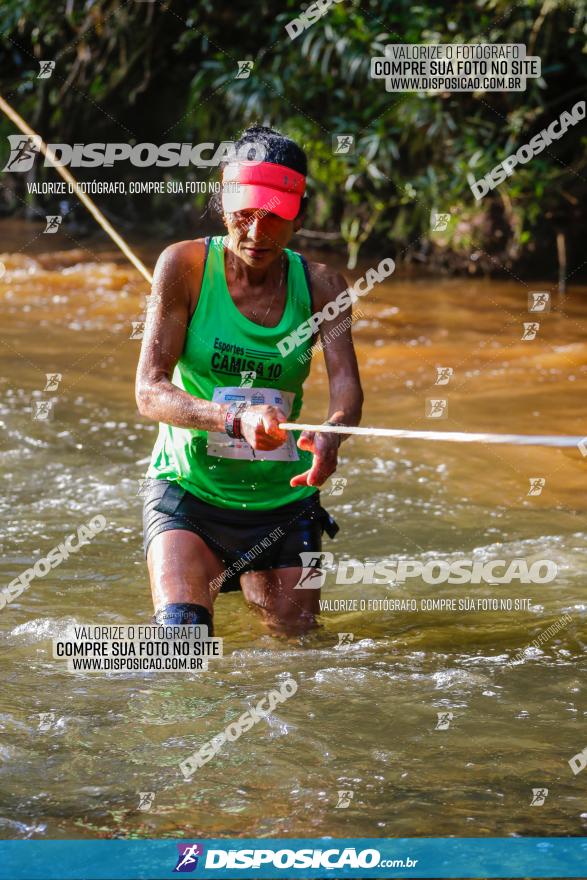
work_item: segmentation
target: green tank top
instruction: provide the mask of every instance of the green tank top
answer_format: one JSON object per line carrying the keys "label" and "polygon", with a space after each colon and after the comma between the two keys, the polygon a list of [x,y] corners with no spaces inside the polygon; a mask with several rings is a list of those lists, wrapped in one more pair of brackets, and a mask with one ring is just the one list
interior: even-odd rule
{"label": "green tank top", "polygon": [[[310,369],[310,359],[301,358],[312,344],[310,339],[282,358],[276,343],[311,316],[311,301],[301,256],[285,248],[288,265],[286,305],[281,319],[276,327],[261,326],[245,317],[233,302],[226,283],[223,237],[211,237],[198,303],[187,330],[184,348],[174,370],[171,382],[193,396],[216,402],[247,400],[252,404],[278,404],[292,421],[298,419],[303,399],[302,387]],[[300,432],[289,432],[286,444],[271,452],[254,451],[244,441],[232,440],[226,434],[176,427],[160,423],[147,477],[174,480],[198,498],[219,507],[258,510],[275,508],[304,498],[316,492],[316,487],[290,487],[289,479],[311,467],[312,454],[297,448],[296,442]]]}

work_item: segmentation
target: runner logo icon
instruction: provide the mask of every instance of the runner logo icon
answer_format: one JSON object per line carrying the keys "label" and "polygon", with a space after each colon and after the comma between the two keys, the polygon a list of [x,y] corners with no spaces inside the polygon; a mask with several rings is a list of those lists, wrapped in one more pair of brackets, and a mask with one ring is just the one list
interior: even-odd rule
{"label": "runner logo icon", "polygon": [[316,551],[304,551],[299,554],[302,566],[302,570],[298,582],[293,589],[320,589],[324,584],[326,573],[325,569],[321,568],[321,563],[325,566],[331,566],[334,561],[334,557],[332,553],[325,551],[320,552]]}
{"label": "runner logo icon", "polygon": [[8,135],[11,153],[3,171],[13,171],[26,172],[30,170],[33,166],[35,158],[39,153],[41,140],[40,136],[35,135],[24,137],[20,135]]}
{"label": "runner logo icon", "polygon": [[203,847],[199,844],[176,844],[179,852],[177,862],[172,872],[178,872],[185,873],[192,872],[196,869],[198,862],[198,857],[203,855]]}

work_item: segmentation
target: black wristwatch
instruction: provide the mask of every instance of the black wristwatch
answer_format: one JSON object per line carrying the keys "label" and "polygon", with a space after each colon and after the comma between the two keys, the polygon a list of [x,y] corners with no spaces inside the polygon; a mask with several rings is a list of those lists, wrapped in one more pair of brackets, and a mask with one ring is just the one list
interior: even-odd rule
{"label": "black wristwatch", "polygon": [[242,439],[241,422],[242,413],[248,408],[248,404],[245,402],[235,402],[230,405],[226,413],[225,420],[225,431],[228,436],[233,439]]}

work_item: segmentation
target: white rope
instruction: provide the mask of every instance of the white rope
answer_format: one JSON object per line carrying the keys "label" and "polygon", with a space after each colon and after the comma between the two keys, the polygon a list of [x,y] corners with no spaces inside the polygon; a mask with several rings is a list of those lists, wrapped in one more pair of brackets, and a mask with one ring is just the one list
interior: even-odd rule
{"label": "white rope", "polygon": [[[578,447],[587,454],[587,437],[563,435],[530,435],[406,430],[363,427],[301,424],[284,422],[279,425],[282,429],[394,438],[466,443],[471,442],[532,446],[567,447]],[[69,183],[74,187],[75,193],[105,231],[133,264],[148,283],[152,285],[152,275],[127,244],[111,225],[90,198],[78,188],[77,182],[68,169],[58,164],[52,151],[4,99],[0,95],[0,108],[24,134],[37,137],[41,152],[54,163],[55,170]]]}
{"label": "white rope", "polygon": [[306,431],[395,438],[466,443],[476,442],[481,443],[532,446],[567,447],[578,447],[587,452],[587,437],[564,435],[530,435],[458,432],[424,431],[363,427],[320,424],[315,425],[311,424],[282,422],[278,426],[284,430],[301,430]]}
{"label": "white rope", "polygon": [[47,145],[5,100],[0,94],[0,108],[23,133],[37,138],[41,152],[53,163],[53,167],[62,178],[73,187],[75,193],[99,224],[140,273],[150,286],[153,280],[152,275],[126,242],[116,231],[87,194],[79,189],[77,182],[71,173],[66,167],[59,165],[54,153]]}

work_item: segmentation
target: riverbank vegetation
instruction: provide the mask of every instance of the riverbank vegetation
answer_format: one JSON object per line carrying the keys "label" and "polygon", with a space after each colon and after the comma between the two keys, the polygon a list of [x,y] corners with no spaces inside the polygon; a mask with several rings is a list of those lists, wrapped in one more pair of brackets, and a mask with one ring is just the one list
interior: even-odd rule
{"label": "riverbank vegetation", "polygon": [[[292,41],[284,27],[303,11],[296,1],[218,4],[212,0],[151,2],[100,0],[54,4],[44,0],[4,0],[0,13],[2,94],[48,142],[213,143],[234,139],[253,120],[273,125],[302,143],[310,155],[309,210],[303,228],[307,241],[346,252],[350,266],[362,254],[389,249],[399,261],[438,271],[498,274],[505,271],[553,275],[575,271],[583,262],[587,180],[585,122],[576,125],[477,202],[468,180],[481,177],[583,98],[587,71],[587,0],[526,0],[521,5],[502,0],[416,4],[402,0],[349,0],[333,3],[323,16]],[[371,57],[382,56],[387,43],[523,43],[528,54],[541,57],[542,75],[520,92],[391,93],[382,80],[370,78]],[[152,193],[144,196],[96,198],[101,208],[125,228],[147,227],[170,237],[189,234],[205,216],[207,196]],[[76,169],[81,180],[217,179],[216,169],[134,167],[117,162],[113,168]],[[37,163],[29,174],[3,174],[0,211],[42,214],[50,203],[27,192],[26,181],[56,179],[56,172]],[[338,133],[354,136],[353,151],[335,155],[332,140]],[[0,159],[6,163],[11,122],[0,120]],[[38,79],[39,61],[54,60],[52,76]],[[238,76],[242,61],[253,62],[248,76]],[[72,216],[80,218],[84,210],[70,205]],[[432,229],[438,213],[447,217]]]}

